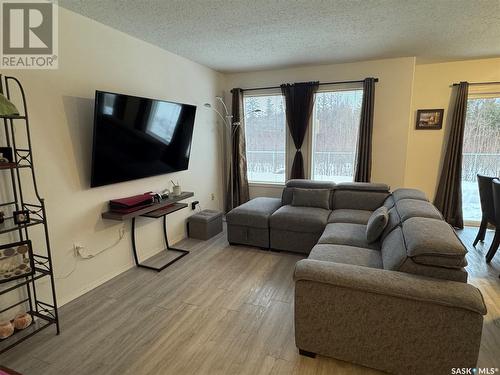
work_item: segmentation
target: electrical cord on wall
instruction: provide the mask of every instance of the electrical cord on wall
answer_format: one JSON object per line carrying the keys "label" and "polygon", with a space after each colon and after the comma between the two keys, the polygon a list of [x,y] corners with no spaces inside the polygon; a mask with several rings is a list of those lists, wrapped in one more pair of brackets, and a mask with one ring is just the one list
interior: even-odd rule
{"label": "electrical cord on wall", "polygon": [[87,253],[83,250],[84,248],[79,246],[75,246],[75,253],[83,259],[91,259],[104,252],[114,247],[120,243],[123,238],[125,234],[125,229],[122,227],[119,231],[119,238],[111,245],[94,253]]}
{"label": "electrical cord on wall", "polygon": [[73,264],[72,268],[70,272],[63,276],[60,276],[54,275],[54,279],[58,280],[63,279],[65,279],[72,275],[76,269],[77,263],[77,258],[75,258],[73,262]]}
{"label": "electrical cord on wall", "polygon": [[125,229],[123,226],[119,231],[119,238],[111,245],[94,253],[87,254],[83,251],[84,247],[79,246],[75,244],[74,249],[73,255],[74,253],[75,257],[71,271],[64,275],[65,276],[60,276],[54,275],[54,279],[65,279],[72,275],[76,271],[79,256],[83,260],[87,260],[91,259],[108,250],[118,245],[124,237],[125,233]]}

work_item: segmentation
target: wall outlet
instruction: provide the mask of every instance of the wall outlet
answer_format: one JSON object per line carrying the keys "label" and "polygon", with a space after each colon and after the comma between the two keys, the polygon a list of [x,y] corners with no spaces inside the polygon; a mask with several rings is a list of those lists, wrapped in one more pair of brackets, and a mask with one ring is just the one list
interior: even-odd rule
{"label": "wall outlet", "polygon": [[211,200],[214,201],[215,199],[215,194],[213,193],[211,193]]}
{"label": "wall outlet", "polygon": [[80,257],[81,255],[80,256],[80,251],[84,249],[84,246],[82,246],[76,243],[74,243],[73,246],[74,256],[76,257]]}

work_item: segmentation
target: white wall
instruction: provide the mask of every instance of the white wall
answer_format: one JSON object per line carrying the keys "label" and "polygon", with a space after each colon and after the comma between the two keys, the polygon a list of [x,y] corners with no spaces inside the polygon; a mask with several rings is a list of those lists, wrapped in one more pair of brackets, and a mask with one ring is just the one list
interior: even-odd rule
{"label": "white wall", "polygon": [[[404,182],[408,131],[410,115],[412,89],[415,64],[415,58],[405,58],[391,59],[340,64],[323,65],[264,71],[230,74],[226,75],[225,86],[226,92],[235,87],[247,88],[278,85],[287,82],[311,81],[316,80],[323,82],[365,79],[370,76],[380,78],[376,86],[374,122],[372,181],[389,183],[393,188],[403,186]],[[251,186],[251,196],[261,195],[280,196],[281,186]]]}
{"label": "white wall", "polygon": [[[168,186],[170,179],[179,180],[184,190],[194,191],[203,208],[222,208],[222,194],[217,123],[215,116],[202,105],[220,94],[221,74],[60,7],[59,69],[51,71],[6,71],[2,73],[20,78],[27,94],[35,161],[40,192],[46,199],[59,302],[64,303],[133,266],[130,236],[130,222],[124,223],[102,220],[101,215],[110,199],[163,189]],[[93,121],[93,97],[96,89],[162,99],[198,105],[189,170],[182,172],[90,189],[91,140]],[[150,221],[143,219],[138,225],[140,249],[145,257],[162,249],[161,220]],[[192,213],[189,208],[168,216],[170,242],[176,242],[185,236],[185,218]],[[73,243],[84,245],[89,253],[112,247],[92,260],[77,260],[73,254]],[[126,229],[125,238],[114,247],[123,224]],[[215,200],[211,200],[211,193],[215,193]]]}
{"label": "white wall", "polygon": [[[416,65],[414,91],[408,143],[408,152],[405,179],[405,185],[415,187],[424,191],[430,198],[434,197],[439,177],[441,161],[444,155],[444,141],[451,118],[453,109],[451,84],[462,81],[477,82],[500,82],[500,58],[451,62],[434,64]],[[426,108],[444,108],[443,130],[415,130],[416,110]],[[475,89],[471,85],[470,92]]]}

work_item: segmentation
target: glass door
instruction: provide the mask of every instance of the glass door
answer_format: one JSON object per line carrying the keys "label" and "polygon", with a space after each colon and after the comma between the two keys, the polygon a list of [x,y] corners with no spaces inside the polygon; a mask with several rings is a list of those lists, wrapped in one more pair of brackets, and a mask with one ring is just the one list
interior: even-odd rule
{"label": "glass door", "polygon": [[500,176],[500,93],[496,93],[487,95],[483,97],[477,95],[469,96],[467,107],[467,112],[464,136],[462,171],[462,193],[463,213],[464,221],[471,223],[481,222],[481,211],[477,179],[476,175],[479,174],[490,176]]}

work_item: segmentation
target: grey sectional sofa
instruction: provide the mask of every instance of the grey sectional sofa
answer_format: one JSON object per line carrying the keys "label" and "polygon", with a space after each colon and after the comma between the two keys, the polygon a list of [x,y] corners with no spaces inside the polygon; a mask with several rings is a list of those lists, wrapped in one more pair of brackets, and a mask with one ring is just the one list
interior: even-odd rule
{"label": "grey sectional sofa", "polygon": [[[308,254],[308,258],[297,262],[295,272],[295,332],[296,344],[302,354],[313,356],[320,354],[398,374],[450,374],[452,368],[475,367],[478,357],[485,304],[478,289],[467,283],[465,248],[454,231],[443,219],[439,211],[428,201],[423,193],[414,189],[398,189],[391,193],[388,186],[383,184],[351,183],[336,184],[301,180],[289,180],[286,185],[281,199],[257,198],[233,210],[226,216],[229,242]],[[387,223],[378,238],[370,243],[367,239],[367,225],[373,212],[381,207],[386,207],[388,213],[383,215]]]}

